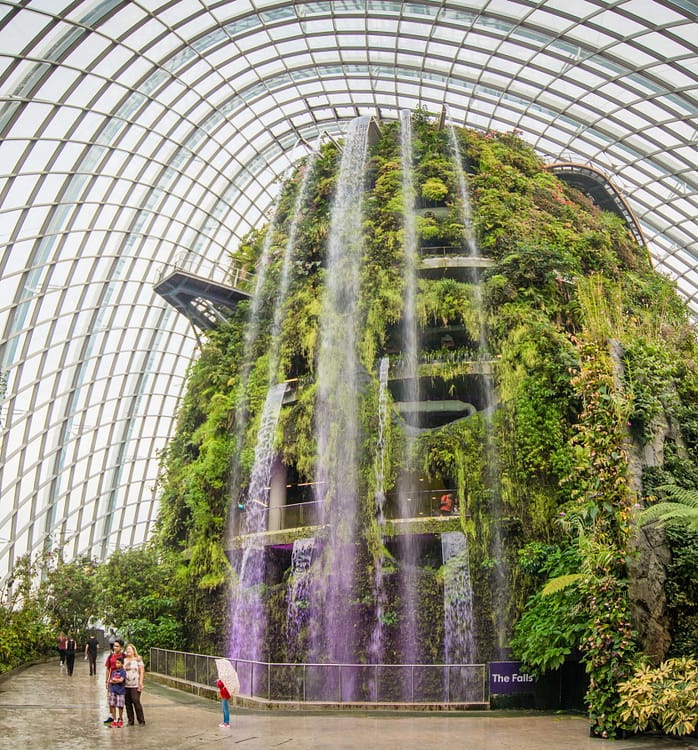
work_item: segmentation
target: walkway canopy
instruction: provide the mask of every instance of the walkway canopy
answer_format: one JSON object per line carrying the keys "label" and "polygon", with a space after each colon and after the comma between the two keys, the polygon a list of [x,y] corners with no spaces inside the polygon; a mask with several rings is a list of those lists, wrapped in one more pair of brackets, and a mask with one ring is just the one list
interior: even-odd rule
{"label": "walkway canopy", "polygon": [[587,164],[609,176],[637,219],[658,268],[677,278],[680,289],[696,311],[698,235],[697,5],[691,0],[415,0],[98,0],[0,0],[0,395],[2,399],[0,457],[0,578],[22,553],[61,546],[67,559],[82,553],[101,558],[147,539],[157,513],[157,458],[172,431],[188,365],[196,353],[196,331],[152,287],[183,252],[193,275],[206,265],[225,265],[242,235],[267,215],[282,176],[320,135],[341,136],[349,120],[360,113],[395,119],[401,109],[423,108],[475,129],[520,130],[524,139],[551,161]]}

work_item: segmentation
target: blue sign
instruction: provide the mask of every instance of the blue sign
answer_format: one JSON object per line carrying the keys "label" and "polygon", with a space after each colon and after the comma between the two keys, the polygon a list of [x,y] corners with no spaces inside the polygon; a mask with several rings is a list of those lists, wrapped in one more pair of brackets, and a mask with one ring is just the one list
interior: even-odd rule
{"label": "blue sign", "polygon": [[489,690],[490,694],[502,694],[533,693],[535,686],[535,678],[526,672],[521,671],[521,662],[515,661],[506,661],[502,662],[489,662]]}

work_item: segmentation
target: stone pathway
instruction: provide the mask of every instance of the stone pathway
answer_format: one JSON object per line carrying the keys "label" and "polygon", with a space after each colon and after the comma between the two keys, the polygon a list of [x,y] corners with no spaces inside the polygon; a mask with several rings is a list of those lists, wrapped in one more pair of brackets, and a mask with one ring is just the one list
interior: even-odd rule
{"label": "stone pathway", "polygon": [[143,702],[147,725],[112,730],[101,723],[108,714],[101,666],[97,676],[89,677],[87,662],[77,661],[72,679],[52,660],[6,676],[0,683],[0,750],[101,750],[133,747],[137,750],[210,750],[223,748],[317,750],[525,750],[671,750],[698,750],[698,741],[643,737],[612,742],[589,738],[586,719],[576,716],[517,712],[503,713],[393,714],[333,712],[315,713],[256,711],[232,707],[232,729],[219,729],[220,709],[216,702],[189,695],[146,680]]}

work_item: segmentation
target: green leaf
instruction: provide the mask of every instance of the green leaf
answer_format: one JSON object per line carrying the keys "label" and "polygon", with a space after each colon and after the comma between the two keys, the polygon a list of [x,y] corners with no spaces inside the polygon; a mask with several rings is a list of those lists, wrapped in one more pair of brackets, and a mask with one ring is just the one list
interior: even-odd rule
{"label": "green leaf", "polygon": [[559,576],[548,581],[541,591],[542,596],[548,596],[568,588],[577,583],[582,578],[582,574],[578,573]]}

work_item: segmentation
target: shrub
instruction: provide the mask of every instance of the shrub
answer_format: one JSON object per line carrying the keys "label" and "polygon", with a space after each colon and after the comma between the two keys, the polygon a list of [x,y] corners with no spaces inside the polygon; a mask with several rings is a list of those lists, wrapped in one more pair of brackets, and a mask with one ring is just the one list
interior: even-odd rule
{"label": "shrub", "polygon": [[421,186],[421,193],[423,198],[432,201],[442,201],[448,193],[448,188],[440,178],[433,177],[426,180]]}
{"label": "shrub", "polygon": [[632,678],[619,685],[620,703],[620,717],[626,728],[636,731],[643,731],[647,729],[658,729],[668,734],[683,735],[694,732],[698,719],[698,665],[693,657],[683,657],[667,660],[654,669],[646,664],[639,667]]}

